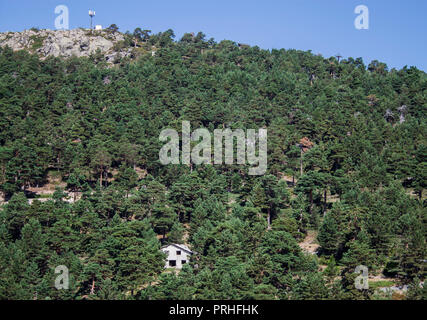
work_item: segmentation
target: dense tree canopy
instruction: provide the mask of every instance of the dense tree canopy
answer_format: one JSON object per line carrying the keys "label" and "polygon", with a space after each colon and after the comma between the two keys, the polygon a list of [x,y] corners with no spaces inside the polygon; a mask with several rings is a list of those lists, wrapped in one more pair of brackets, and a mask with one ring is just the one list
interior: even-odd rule
{"label": "dense tree canopy", "polygon": [[[375,61],[366,66],[361,58],[338,60],[296,50],[267,50],[239,45],[231,41],[206,40],[203,33],[185,35],[176,42],[173,30],[151,35],[149,30],[138,28],[124,41],[135,53],[136,59],[124,58],[111,67],[95,54],[88,58],[40,58],[23,51],[14,52],[9,48],[0,49],[0,190],[8,202],[0,207],[0,299],[360,299],[374,297],[373,288],[360,293],[354,287],[354,268],[361,264],[403,283],[419,283],[425,279],[426,231],[425,189],[427,177],[427,75],[414,67],[388,70],[385,64]],[[163,165],[159,162],[160,132],[167,127],[181,131],[181,121],[190,121],[192,128],[268,128],[268,170],[264,176],[249,176],[244,165]],[[159,250],[161,244],[188,243],[197,254],[178,275],[164,269],[164,254]],[[47,201],[27,201],[34,196],[33,188],[51,184],[52,177],[64,182]],[[54,268],[59,265],[68,266],[70,273],[70,290],[56,290]],[[298,244],[309,230],[318,231],[318,254],[308,254]],[[416,284],[407,296],[414,299],[425,297],[425,292]],[[110,32],[117,32],[117,25],[111,25]],[[309,148],[300,141],[310,142]]]}

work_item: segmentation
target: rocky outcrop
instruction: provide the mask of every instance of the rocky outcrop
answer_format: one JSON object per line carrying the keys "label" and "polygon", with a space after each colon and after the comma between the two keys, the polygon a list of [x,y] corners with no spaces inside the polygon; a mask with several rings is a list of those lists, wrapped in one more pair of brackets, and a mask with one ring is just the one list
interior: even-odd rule
{"label": "rocky outcrop", "polygon": [[114,45],[119,42],[124,40],[124,35],[118,32],[112,33],[105,30],[98,31],[86,29],[62,30],[32,30],[34,29],[20,32],[12,32],[0,33],[0,47],[10,46],[14,51],[21,50],[27,50],[38,55],[43,59],[49,56],[68,58],[74,56],[79,57],[88,56],[100,50],[101,53],[105,55],[107,61],[112,62],[117,58],[127,57],[131,56],[132,49],[128,48],[117,51],[114,50]]}

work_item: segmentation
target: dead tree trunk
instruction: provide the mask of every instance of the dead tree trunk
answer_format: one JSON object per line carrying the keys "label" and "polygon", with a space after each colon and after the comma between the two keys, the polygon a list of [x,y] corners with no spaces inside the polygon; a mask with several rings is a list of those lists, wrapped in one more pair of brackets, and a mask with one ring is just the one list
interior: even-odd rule
{"label": "dead tree trunk", "polygon": [[92,275],[92,283],[90,293],[92,295],[94,294],[95,284],[95,277],[96,276]]}

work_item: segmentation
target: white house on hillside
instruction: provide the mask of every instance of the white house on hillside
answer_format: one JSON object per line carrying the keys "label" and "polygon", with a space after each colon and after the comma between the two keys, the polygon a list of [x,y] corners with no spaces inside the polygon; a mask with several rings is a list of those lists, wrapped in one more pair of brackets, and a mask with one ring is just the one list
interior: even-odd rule
{"label": "white house on hillside", "polygon": [[186,245],[178,244],[170,244],[166,246],[163,246],[161,249],[167,256],[165,267],[166,268],[174,268],[181,269],[184,264],[188,263],[188,262],[190,258],[193,253]]}

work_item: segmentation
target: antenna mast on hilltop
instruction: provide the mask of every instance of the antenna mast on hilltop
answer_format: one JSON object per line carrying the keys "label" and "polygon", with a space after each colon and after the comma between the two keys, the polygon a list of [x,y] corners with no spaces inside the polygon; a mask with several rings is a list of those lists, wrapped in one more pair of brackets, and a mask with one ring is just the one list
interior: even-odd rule
{"label": "antenna mast on hilltop", "polygon": [[338,59],[338,63],[340,63],[340,61],[343,56],[341,54],[337,54],[335,57]]}
{"label": "antenna mast on hilltop", "polygon": [[91,10],[89,10],[89,15],[91,19],[90,27],[91,31],[93,29],[93,25],[92,22],[93,18],[95,15],[95,11]]}

